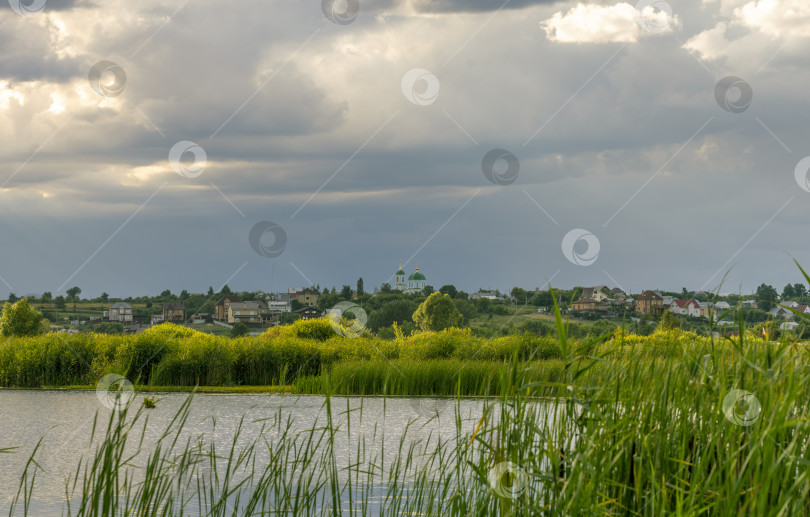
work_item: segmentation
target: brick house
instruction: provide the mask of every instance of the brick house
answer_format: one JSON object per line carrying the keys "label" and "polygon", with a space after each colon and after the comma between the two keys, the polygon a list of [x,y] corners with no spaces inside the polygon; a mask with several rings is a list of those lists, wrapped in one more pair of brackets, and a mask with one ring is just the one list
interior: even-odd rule
{"label": "brick house", "polygon": [[228,319],[229,307],[231,303],[240,302],[242,301],[240,297],[235,295],[227,295],[220,298],[215,307],[214,316],[215,320],[224,321]]}
{"label": "brick house", "polygon": [[183,303],[175,302],[170,303],[163,303],[162,308],[163,320],[164,322],[185,323],[185,308]]}
{"label": "brick house", "polygon": [[663,297],[656,292],[647,290],[642,292],[639,296],[635,298],[635,311],[640,314],[651,315],[660,315],[663,310]]}

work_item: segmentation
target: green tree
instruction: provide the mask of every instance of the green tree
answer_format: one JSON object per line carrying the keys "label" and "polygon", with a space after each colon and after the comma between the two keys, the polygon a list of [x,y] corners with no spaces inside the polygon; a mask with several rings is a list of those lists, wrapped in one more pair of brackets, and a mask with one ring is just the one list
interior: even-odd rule
{"label": "green tree", "polygon": [[418,327],[424,331],[440,331],[452,327],[458,327],[461,323],[462,317],[452,299],[446,294],[434,292],[417,308],[412,317],[413,320]]}
{"label": "green tree", "polygon": [[364,282],[362,277],[360,277],[357,281],[356,285],[356,289],[358,297],[361,296],[365,293],[364,288]]}
{"label": "green tree", "polygon": [[471,320],[475,317],[477,313],[476,308],[474,303],[468,300],[464,299],[454,298],[453,301],[456,307],[461,314],[463,318],[463,322],[468,325]]}
{"label": "green tree", "polygon": [[434,287],[430,285],[426,285],[423,289],[422,291],[422,295],[427,297],[428,296],[435,292],[435,291]]}
{"label": "green tree", "polygon": [[390,327],[394,322],[401,324],[410,320],[414,312],[417,307],[416,302],[402,298],[395,298],[393,301],[386,303],[379,308],[370,312],[368,316],[367,327],[374,332],[378,332],[380,328]]}
{"label": "green tree", "polygon": [[351,300],[352,296],[352,291],[351,286],[345,284],[342,288],[341,293],[341,297],[345,300]]}
{"label": "green tree", "polygon": [[53,296],[51,292],[45,292],[42,294],[42,298],[41,298],[43,302],[48,302],[52,300],[53,298]]}
{"label": "green tree", "polygon": [[66,292],[68,299],[69,299],[75,302],[78,298],[82,291],[78,286],[73,286],[75,287],[69,288]]}
{"label": "green tree", "polygon": [[663,330],[672,330],[680,328],[680,321],[671,311],[665,310],[663,314],[659,323],[659,328]]}
{"label": "green tree", "polygon": [[802,283],[796,283],[793,287],[794,296],[799,297],[797,298],[802,298],[806,297],[808,293],[806,288],[805,287]]}
{"label": "green tree", "polygon": [[792,284],[788,283],[783,289],[781,296],[783,300],[787,300],[793,298],[795,295],[794,288]]}
{"label": "green tree", "polygon": [[538,291],[533,297],[530,304],[540,307],[549,307],[553,305],[553,297],[549,291]]}
{"label": "green tree", "polygon": [[2,315],[0,318],[0,334],[7,336],[33,336],[43,332],[43,315],[38,311],[30,306],[26,298],[24,298],[14,303],[7,303],[3,306]]}
{"label": "green tree", "polygon": [[246,324],[241,322],[236,322],[231,329],[230,335],[235,338],[243,336],[247,334],[249,330]]}
{"label": "green tree", "polygon": [[58,309],[65,309],[66,307],[66,301],[64,296],[60,295],[55,298],[55,308]]}
{"label": "green tree", "polygon": [[228,295],[233,294],[231,290],[227,284],[225,284],[220,291],[220,294],[223,295]]}
{"label": "green tree", "polygon": [[525,289],[518,287],[513,287],[510,293],[511,297],[515,299],[519,303],[527,303],[529,297],[529,293]]}
{"label": "green tree", "polygon": [[109,294],[105,292],[103,292],[100,297],[101,301],[106,303],[107,302],[109,298]]}
{"label": "green tree", "polygon": [[443,294],[448,294],[451,298],[455,298],[457,296],[458,292],[457,288],[453,285],[449,284],[447,284],[443,286],[438,290]]}
{"label": "green tree", "polygon": [[212,286],[209,286],[208,293],[207,291],[207,296],[211,297],[215,294]]}
{"label": "green tree", "polygon": [[383,294],[388,294],[392,292],[392,288],[390,284],[386,282],[381,285],[380,289],[380,293]]}
{"label": "green tree", "polygon": [[16,294],[12,293],[9,293],[8,300],[9,303],[14,303],[18,301],[19,299],[19,298]]}
{"label": "green tree", "polygon": [[778,296],[776,289],[772,286],[763,283],[757,288],[756,295],[759,308],[765,311],[771,310]]}

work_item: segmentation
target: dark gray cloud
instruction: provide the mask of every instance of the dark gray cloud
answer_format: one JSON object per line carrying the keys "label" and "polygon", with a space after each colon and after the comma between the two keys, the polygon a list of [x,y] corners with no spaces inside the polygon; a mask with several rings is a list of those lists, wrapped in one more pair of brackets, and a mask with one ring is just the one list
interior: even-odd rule
{"label": "dark gray cloud", "polygon": [[[341,27],[325,20],[316,4],[296,4],[282,10],[257,0],[235,6],[204,0],[182,7],[157,0],[136,6],[114,2],[93,8],[78,4],[50,18],[18,19],[6,10],[0,40],[0,185],[15,174],[0,192],[0,274],[19,293],[57,290],[69,277],[87,293],[136,294],[216,288],[244,265],[229,285],[239,289],[283,289],[308,283],[297,270],[323,286],[353,284],[362,275],[370,287],[386,281],[400,260],[421,268],[435,287],[451,282],[465,289],[544,286],[550,277],[559,286],[618,282],[626,290],[712,286],[732,266],[728,290],[800,281],[785,251],[810,264],[810,246],[805,242],[808,195],[794,182],[793,169],[808,147],[805,38],[780,50],[781,41],[762,43],[743,60],[736,54],[711,60],[688,53],[680,43],[715,25],[717,14],[694,3],[675,10],[689,32],[640,36],[636,44],[550,43],[538,24],[575,3],[512,2],[490,19],[501,2],[366,3],[362,17]],[[128,81],[123,95],[106,100],[89,89],[86,71],[100,59],[111,59],[126,69]],[[561,254],[561,238],[573,228],[586,228],[599,238],[602,252],[591,268],[573,265]],[[746,78],[755,93],[751,107],[739,115],[721,110],[714,97],[714,84],[727,74]],[[288,247],[276,260],[259,257],[248,244],[249,229],[258,221],[275,221],[288,231]],[[210,164],[198,178],[182,178],[167,163],[169,149],[180,140],[194,140],[206,150]],[[399,83],[408,69],[428,68],[442,84],[436,103],[420,107],[405,100]],[[521,162],[520,176],[512,185],[494,186],[481,172],[481,158],[495,147],[510,150]],[[101,244],[138,211],[105,247]],[[409,8],[437,16],[408,16]]]}

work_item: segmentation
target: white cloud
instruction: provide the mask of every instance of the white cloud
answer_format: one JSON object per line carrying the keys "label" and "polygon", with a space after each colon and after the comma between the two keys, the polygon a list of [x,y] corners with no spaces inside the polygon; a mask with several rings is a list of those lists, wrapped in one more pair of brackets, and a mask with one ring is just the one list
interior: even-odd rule
{"label": "white cloud", "polygon": [[730,42],[725,38],[727,26],[727,22],[720,22],[713,28],[702,32],[691,38],[684,44],[684,48],[692,52],[698,53],[702,58],[710,60],[715,60],[724,55]]}
{"label": "white cloud", "polygon": [[[810,37],[810,4],[805,0],[789,0],[780,2],[776,0],[761,0],[748,2],[729,11],[726,6],[720,12],[729,19],[718,22],[715,26],[692,37],[684,44],[684,48],[708,60],[729,59],[734,66],[744,66],[748,63],[761,61],[773,56],[774,45],[793,39]],[[780,47],[780,52],[788,53],[801,45]],[[730,35],[737,34],[736,38]]]}
{"label": "white cloud", "polygon": [[791,0],[779,2],[775,0],[762,0],[750,2],[734,11],[734,17],[742,25],[759,31],[775,38],[810,37],[810,3],[805,0]]}
{"label": "white cloud", "polygon": [[660,27],[653,32],[671,32],[673,26],[677,26],[679,22],[677,17],[648,5],[640,11],[629,3],[622,2],[611,6],[605,6],[593,4],[578,4],[566,13],[558,12],[540,24],[550,41],[573,43],[635,42],[647,31],[641,28],[637,20],[641,19],[652,27]]}

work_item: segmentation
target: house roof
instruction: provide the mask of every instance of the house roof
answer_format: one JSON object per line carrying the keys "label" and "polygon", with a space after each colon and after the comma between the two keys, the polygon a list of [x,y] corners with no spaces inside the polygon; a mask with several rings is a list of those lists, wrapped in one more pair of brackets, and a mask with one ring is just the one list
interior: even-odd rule
{"label": "house roof", "polygon": [[657,293],[658,292],[646,290],[641,293],[636,299],[639,300],[663,300],[662,296]]}
{"label": "house roof", "polygon": [[132,306],[125,302],[115,302],[110,308],[114,309],[125,308],[131,309],[133,307]]}
{"label": "house roof", "polygon": [[308,306],[297,310],[295,311],[296,313],[313,312],[319,312],[318,310]]}

